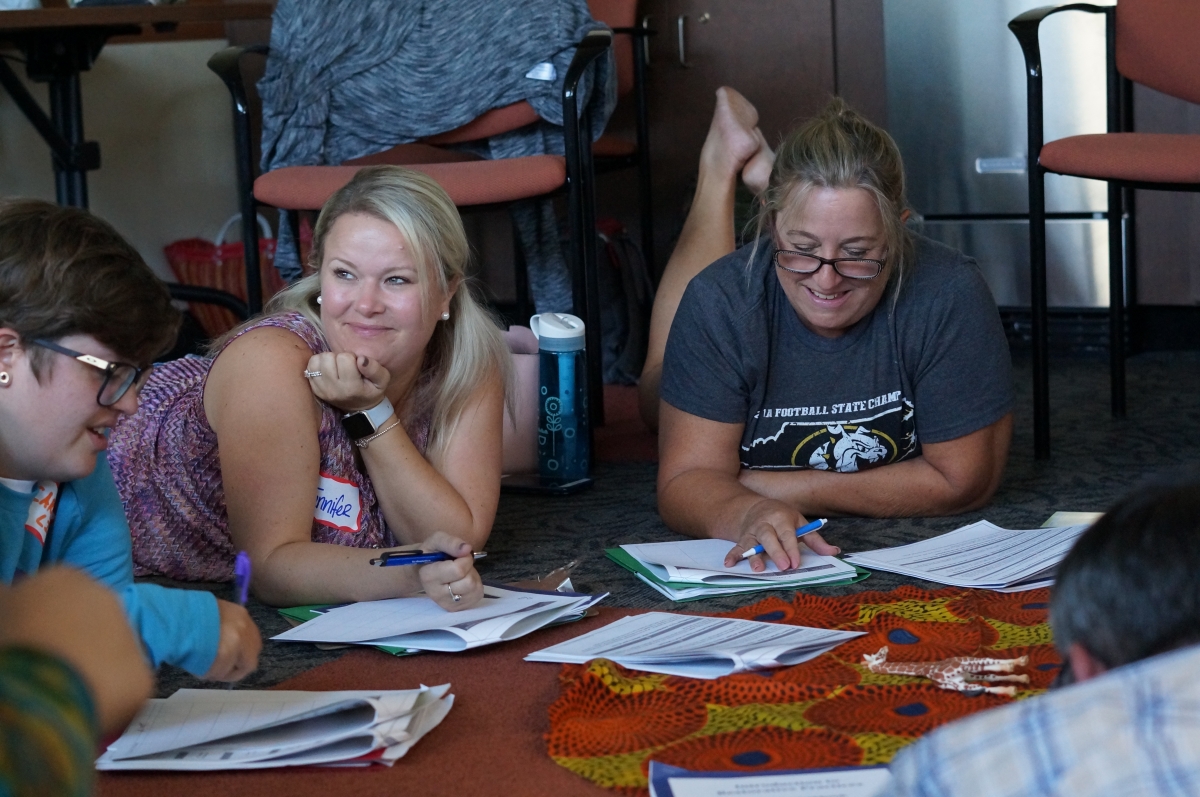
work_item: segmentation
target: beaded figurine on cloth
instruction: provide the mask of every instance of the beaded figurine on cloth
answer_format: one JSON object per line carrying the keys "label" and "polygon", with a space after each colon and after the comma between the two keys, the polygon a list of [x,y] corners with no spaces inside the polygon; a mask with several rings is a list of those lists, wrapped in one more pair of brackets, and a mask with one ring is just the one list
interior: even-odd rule
{"label": "beaded figurine on cloth", "polygon": [[863,654],[863,662],[871,672],[879,674],[907,675],[927,678],[943,689],[966,692],[980,690],[990,693],[1012,697],[1016,692],[1016,686],[989,686],[985,682],[1005,681],[1029,684],[1029,676],[1024,674],[1012,674],[1016,668],[1028,666],[1028,656],[1011,659],[1004,659],[957,656],[934,662],[887,662],[888,647],[884,646],[876,654]]}

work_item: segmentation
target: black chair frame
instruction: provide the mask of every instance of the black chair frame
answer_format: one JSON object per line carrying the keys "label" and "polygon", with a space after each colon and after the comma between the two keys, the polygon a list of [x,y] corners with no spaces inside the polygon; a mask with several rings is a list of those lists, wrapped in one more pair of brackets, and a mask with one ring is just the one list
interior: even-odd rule
{"label": "black chair frame", "polygon": [[647,48],[649,36],[657,35],[657,31],[649,28],[644,19],[642,27],[623,27],[613,28],[613,34],[630,36],[633,41],[635,119],[636,123],[636,152],[628,156],[597,156],[595,161],[597,174],[635,167],[638,173],[638,194],[640,217],[642,256],[648,272],[657,285],[658,273],[655,266],[651,168],[649,144],[648,102],[646,87]]}
{"label": "black chair frame", "polygon": [[[587,69],[611,47],[613,33],[607,29],[597,29],[587,34],[579,43],[564,80],[562,97],[567,180],[569,245],[567,255],[572,277],[574,310],[585,322],[587,351],[589,431],[604,423],[599,290],[597,275],[597,243],[591,123],[587,117],[580,120],[578,86]],[[242,57],[248,54],[270,55],[265,44],[245,47],[228,47],[214,54],[207,65],[224,82],[231,94],[237,166],[240,210],[244,219],[253,219],[260,204],[253,192],[255,174],[248,97],[240,66]],[[261,292],[261,268],[256,224],[243,224],[248,305],[251,314],[261,312],[263,299]]]}
{"label": "black chair frame", "polygon": [[[1044,142],[1042,66],[1038,30],[1042,21],[1053,14],[1067,10],[1105,15],[1106,27],[1107,133],[1133,131],[1133,82],[1119,74],[1116,65],[1116,7],[1079,3],[1065,3],[1033,9],[1017,16],[1008,25],[1020,43],[1026,64],[1028,113],[1028,164],[1029,190],[1035,459],[1046,459],[1050,456],[1048,338],[1044,176],[1049,171],[1038,163]],[[1125,374],[1127,314],[1136,311],[1136,254],[1134,189],[1169,191],[1200,191],[1200,185],[1108,180],[1107,213],[1109,240],[1109,348],[1112,415],[1122,419],[1126,413],[1126,383]]]}

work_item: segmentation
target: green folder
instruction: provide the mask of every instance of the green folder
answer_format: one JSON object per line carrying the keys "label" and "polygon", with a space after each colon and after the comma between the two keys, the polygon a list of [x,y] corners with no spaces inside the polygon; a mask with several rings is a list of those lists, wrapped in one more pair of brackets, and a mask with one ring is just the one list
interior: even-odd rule
{"label": "green folder", "polygon": [[651,582],[670,587],[683,587],[716,590],[716,594],[710,596],[702,595],[680,599],[674,602],[688,602],[726,595],[750,593],[756,591],[793,590],[809,586],[816,587],[845,585],[863,581],[871,574],[868,570],[855,566],[855,576],[844,579],[810,584],[795,582],[780,586],[765,582],[760,590],[747,590],[736,592],[729,592],[729,586],[688,583],[671,583],[660,578],[620,547],[605,549],[605,555],[617,564]]}
{"label": "green folder", "polygon": [[[333,605],[307,605],[301,606],[277,609],[279,613],[286,618],[302,623],[315,618]],[[373,648],[395,656],[404,656],[413,655],[423,652],[419,650],[412,650],[396,646],[377,645]],[[343,647],[351,647],[350,644]]]}

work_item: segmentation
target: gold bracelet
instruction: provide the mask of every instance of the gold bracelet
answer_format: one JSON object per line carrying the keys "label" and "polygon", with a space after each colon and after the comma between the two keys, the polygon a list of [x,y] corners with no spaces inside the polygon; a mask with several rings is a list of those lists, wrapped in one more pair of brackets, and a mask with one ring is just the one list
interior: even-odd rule
{"label": "gold bracelet", "polygon": [[377,431],[372,435],[364,439],[355,441],[355,444],[359,447],[364,449],[368,447],[370,442],[380,437],[393,429],[401,423],[398,419],[396,421],[381,430]]}

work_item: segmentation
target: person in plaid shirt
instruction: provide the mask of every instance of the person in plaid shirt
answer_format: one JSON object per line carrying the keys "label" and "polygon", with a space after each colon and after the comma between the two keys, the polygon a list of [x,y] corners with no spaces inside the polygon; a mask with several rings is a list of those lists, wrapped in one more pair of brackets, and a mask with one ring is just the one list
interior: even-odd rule
{"label": "person in plaid shirt", "polygon": [[886,795],[1001,797],[1021,795],[1200,795],[1200,521],[1200,476],[1195,475],[1133,492],[1082,535],[1059,569],[1051,606],[1051,624],[1066,665],[1058,681],[1067,687],[945,726],[902,751],[892,764],[893,781]]}

